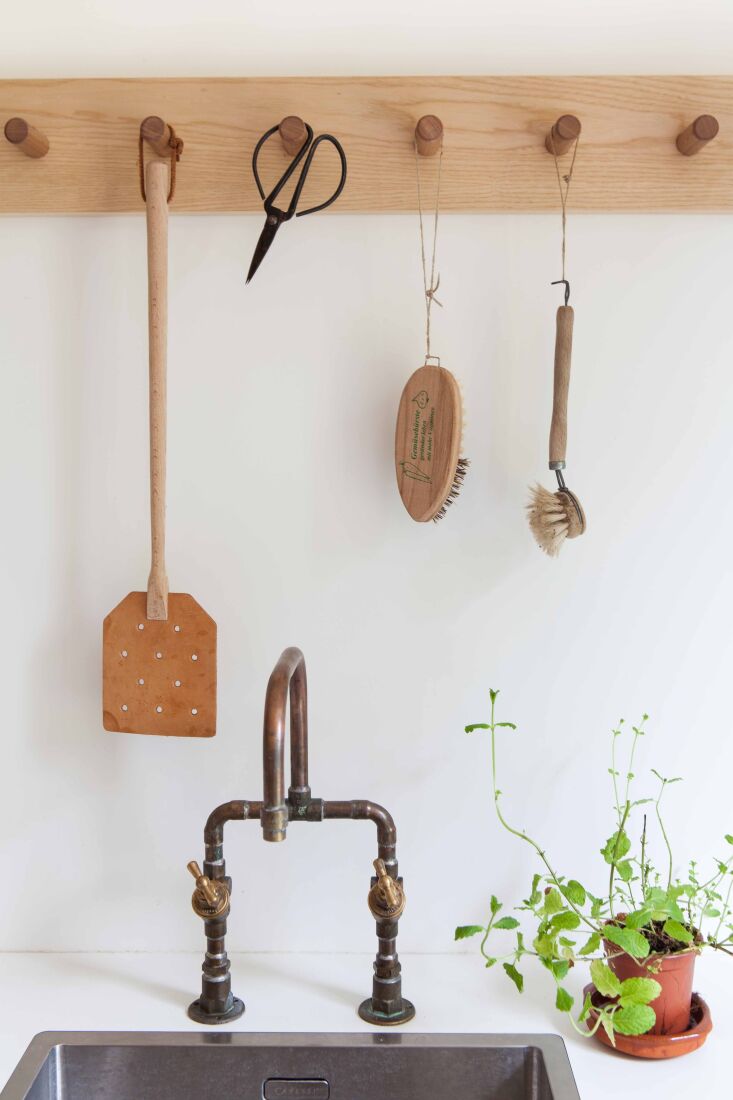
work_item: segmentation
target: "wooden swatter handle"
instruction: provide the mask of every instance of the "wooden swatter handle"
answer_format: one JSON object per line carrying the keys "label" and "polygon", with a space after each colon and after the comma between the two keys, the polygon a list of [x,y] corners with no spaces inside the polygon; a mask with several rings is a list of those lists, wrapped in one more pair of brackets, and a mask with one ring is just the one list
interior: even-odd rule
{"label": "wooden swatter handle", "polygon": [[150,477],[151,535],[152,553],[147,592],[147,619],[166,620],[168,616],[168,583],[165,564],[166,417],[167,317],[168,221],[167,197],[169,186],[169,166],[167,161],[151,160],[145,169],[148,276],[149,374]]}
{"label": "wooden swatter handle", "polygon": [[556,322],[556,334],[554,368],[554,385],[552,417],[549,444],[549,469],[563,469],[565,464],[567,445],[567,415],[572,349],[572,341],[574,314],[572,306],[560,306],[557,311]]}

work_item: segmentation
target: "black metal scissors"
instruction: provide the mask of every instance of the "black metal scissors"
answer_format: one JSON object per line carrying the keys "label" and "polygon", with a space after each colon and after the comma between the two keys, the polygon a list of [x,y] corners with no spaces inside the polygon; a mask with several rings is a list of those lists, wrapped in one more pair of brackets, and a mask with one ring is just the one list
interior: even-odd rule
{"label": "black metal scissors", "polygon": [[[273,126],[258,141],[253,152],[252,169],[259,193],[264,202],[266,221],[253,255],[246,282],[250,282],[270,247],[280,225],[294,216],[301,217],[324,209],[337,200],[345,185],[347,170],[346,156],[342,147],[336,138],[329,134],[323,134],[314,138],[313,129],[306,123],[307,136],[302,146],[267,197],[260,181],[257,165],[260,151],[265,142],[280,129],[278,125]],[[339,156],[341,165],[341,177],[336,190],[326,201],[302,211],[296,210],[301,194],[317,148],[323,142],[328,142],[334,146]],[[273,204],[304,158],[304,163],[288,207],[284,211]]]}

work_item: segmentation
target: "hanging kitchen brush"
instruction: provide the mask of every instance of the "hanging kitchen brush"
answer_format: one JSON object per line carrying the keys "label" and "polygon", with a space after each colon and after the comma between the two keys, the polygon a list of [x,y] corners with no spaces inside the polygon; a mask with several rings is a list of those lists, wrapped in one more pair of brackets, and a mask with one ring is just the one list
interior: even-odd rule
{"label": "hanging kitchen brush", "polygon": [[[404,387],[399,404],[395,437],[395,469],[400,496],[410,516],[418,522],[439,521],[458,496],[469,462],[460,456],[464,421],[460,386],[450,371],[440,365],[440,358],[431,354],[431,311],[433,304],[442,305],[435,296],[441,279],[435,273],[442,159],[442,125],[432,116],[425,116],[416,127],[415,152],[416,176],[424,292],[426,308],[426,348],[424,364],[413,373]],[[420,147],[421,127],[428,122],[437,133],[440,144],[438,164],[430,273],[428,277],[420,182]]]}
{"label": "hanging kitchen brush", "polygon": [[556,473],[558,489],[553,492],[538,484],[530,490],[531,495],[527,510],[530,528],[540,548],[551,556],[557,556],[566,538],[574,538],[584,533],[586,526],[585,514],[577,497],[565,484],[563,473],[566,463],[568,397],[571,365],[574,312],[569,303],[570,285],[566,277],[566,216],[567,200],[579,142],[576,136],[570,168],[566,176],[561,177],[553,128],[548,139],[549,147],[553,155],[560,194],[562,214],[562,278],[551,285],[564,285],[564,304],[557,309],[554,367],[553,407],[549,441],[549,469]]}

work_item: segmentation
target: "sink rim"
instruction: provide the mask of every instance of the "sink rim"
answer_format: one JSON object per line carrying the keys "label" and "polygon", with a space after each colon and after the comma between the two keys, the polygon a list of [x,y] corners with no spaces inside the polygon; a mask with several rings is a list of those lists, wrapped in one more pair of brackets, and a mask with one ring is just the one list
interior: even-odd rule
{"label": "sink rim", "polygon": [[203,1047],[222,1046],[228,1048],[271,1047],[370,1047],[397,1046],[417,1049],[428,1047],[492,1049],[510,1047],[535,1048],[541,1051],[553,1089],[559,1090],[560,1100],[580,1100],[564,1039],[556,1033],[528,1033],[360,1032],[329,1032],[153,1031],[44,1031],[35,1035],[22,1055],[10,1077],[0,1093],[0,1100],[23,1100],[48,1056],[59,1046],[154,1047]]}

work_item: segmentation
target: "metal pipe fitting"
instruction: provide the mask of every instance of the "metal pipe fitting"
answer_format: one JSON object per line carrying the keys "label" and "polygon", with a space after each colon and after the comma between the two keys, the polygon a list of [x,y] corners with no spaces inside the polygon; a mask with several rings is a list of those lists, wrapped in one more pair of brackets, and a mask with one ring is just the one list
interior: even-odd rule
{"label": "metal pipe fitting", "polygon": [[[232,995],[225,940],[232,881],[227,877],[223,846],[224,825],[231,820],[260,820],[265,841],[284,841],[288,822],[317,822],[327,819],[370,820],[377,828],[378,858],[374,863],[378,875],[371,880],[369,908],[376,921],[378,948],[374,966],[372,997],[362,1003],[358,1012],[363,1019],[378,1025],[397,1025],[414,1017],[414,1006],[402,997],[401,968],[396,948],[398,922],[406,904],[396,856],[396,831],[393,818],[383,806],[367,800],[329,801],[312,798],[308,780],[308,742],[306,669],[303,654],[298,648],[285,649],[269,679],[266,696],[263,731],[263,801],[234,800],[220,805],[209,815],[204,832],[205,856],[202,872],[193,862],[188,867],[197,879],[193,902],[195,911],[204,919],[207,948],[202,970],[202,994],[189,1008],[189,1016],[200,1023],[217,1024],[235,1019],[244,1012],[244,1003]],[[290,707],[291,784],[286,798],[284,776],[285,722],[289,696]]]}

